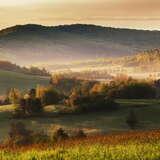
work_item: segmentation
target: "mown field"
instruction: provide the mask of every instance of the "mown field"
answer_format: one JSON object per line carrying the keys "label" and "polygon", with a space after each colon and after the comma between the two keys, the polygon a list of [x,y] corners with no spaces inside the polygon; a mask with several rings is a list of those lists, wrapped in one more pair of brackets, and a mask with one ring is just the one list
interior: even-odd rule
{"label": "mown field", "polygon": [[23,90],[31,88],[36,87],[37,84],[43,85],[47,85],[49,80],[49,78],[46,78],[38,76],[27,75],[20,73],[13,72],[0,70],[0,95],[3,94],[5,94],[7,90],[9,90],[11,88],[17,88]]}
{"label": "mown field", "polygon": [[0,158],[3,160],[60,160],[160,160],[160,130],[154,130],[152,131],[142,131],[130,132],[115,134],[96,136],[92,136],[85,138],[69,139],[71,140],[64,141],[51,145],[43,144],[35,145],[19,148],[4,148],[1,145],[0,154]]}
{"label": "mown field", "polygon": [[53,116],[49,117],[42,116],[38,117],[30,118],[18,120],[14,119],[15,120],[11,119],[12,111],[13,113],[14,107],[12,106],[0,106],[0,140],[2,140],[8,133],[10,126],[11,122],[16,121],[22,121],[27,127],[28,128],[34,131],[43,131],[48,133],[46,134],[52,134],[55,128],[60,127],[62,127],[68,130],[75,129],[73,128],[78,128],[83,129],[86,133],[91,134],[116,132],[119,131],[128,131],[129,129],[128,125],[126,123],[126,118],[130,110],[130,109],[134,109],[138,119],[140,123],[139,124],[139,128],[137,128],[141,130],[154,129],[160,128],[160,117],[159,119],[160,111],[160,100],[130,100],[123,99],[119,100],[115,100],[120,104],[120,108],[115,111],[109,112],[87,113],[75,115],[74,114],[70,115],[59,115],[55,114],[55,106],[49,106],[45,107],[45,112],[50,114]]}

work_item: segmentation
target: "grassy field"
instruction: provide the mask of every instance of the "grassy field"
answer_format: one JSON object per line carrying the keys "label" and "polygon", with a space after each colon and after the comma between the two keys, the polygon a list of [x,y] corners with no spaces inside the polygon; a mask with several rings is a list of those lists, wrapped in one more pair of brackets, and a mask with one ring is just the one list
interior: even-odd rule
{"label": "grassy field", "polygon": [[36,87],[37,84],[41,84],[44,85],[48,84],[49,80],[49,78],[46,78],[38,76],[25,75],[25,74],[13,72],[0,70],[0,94],[5,94],[8,89],[13,88],[18,88],[22,90],[29,89],[29,88]]}
{"label": "grassy field", "polygon": [[[7,135],[10,125],[11,122],[16,121],[21,121],[26,124],[27,127],[32,130],[37,131],[44,131],[48,133],[48,134],[52,134],[55,128],[59,127],[63,127],[68,129],[68,130],[76,128],[80,128],[84,130],[87,134],[94,133],[101,133],[101,132],[105,133],[121,131],[125,131],[129,130],[129,129],[126,123],[126,118],[131,108],[134,108],[135,112],[137,115],[139,122],[140,120],[140,125],[139,129],[149,129],[160,128],[160,117],[159,119],[160,111],[160,100],[118,100],[116,101],[120,104],[120,108],[118,110],[111,112],[86,113],[77,115],[64,115],[58,116],[53,114],[53,116],[51,117],[43,117],[45,116],[26,119],[18,120],[14,120],[10,118],[12,113],[14,109],[12,106],[0,106],[0,140],[2,140]],[[50,106],[45,108],[45,112],[49,112],[50,113],[54,112],[54,107],[56,106]]]}
{"label": "grassy field", "polygon": [[17,152],[18,153],[13,152],[9,152],[3,151],[0,152],[0,157],[2,157],[2,160],[53,160],[141,160],[159,160],[160,156],[160,151],[159,153],[160,147],[160,142],[152,144],[142,144],[137,145],[133,143],[132,143],[125,145],[108,146],[94,145],[88,146],[82,147],[84,146],[79,146],[72,148],[66,148],[48,149],[41,151],[33,149],[29,151]]}
{"label": "grassy field", "polygon": [[154,130],[156,131],[134,132],[130,132],[115,134],[99,136],[93,136],[81,139],[71,139],[63,142],[63,141],[56,144],[51,145],[50,147],[45,144],[34,145],[20,148],[0,148],[0,156],[2,160],[22,160],[20,159],[27,160],[160,160],[160,130]]}

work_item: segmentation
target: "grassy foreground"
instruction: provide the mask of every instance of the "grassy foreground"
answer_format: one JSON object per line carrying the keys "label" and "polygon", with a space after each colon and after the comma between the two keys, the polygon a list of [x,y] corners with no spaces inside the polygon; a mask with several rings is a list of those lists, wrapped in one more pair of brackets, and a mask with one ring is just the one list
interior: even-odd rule
{"label": "grassy foreground", "polygon": [[[160,128],[160,121],[159,117],[160,111],[160,104],[159,100],[116,100],[120,105],[119,110],[110,113],[93,113],[78,115],[73,115],[56,117],[46,118],[39,117],[27,119],[20,120],[33,130],[38,132],[38,129],[47,130],[53,130],[52,125],[54,126],[58,124],[67,128],[78,128],[76,127],[82,128],[101,129],[101,131],[107,131],[112,132],[117,131],[113,134],[102,135],[98,136],[90,136],[86,138],[82,139],[70,139],[66,141],[55,144],[41,144],[23,147],[21,148],[13,148],[9,146],[0,146],[0,160],[67,160],[160,160],[160,130],[142,131],[128,132],[122,132],[116,133],[120,130],[128,130],[127,126],[125,123],[125,118],[131,108],[134,108],[141,122],[141,129],[145,130],[155,128]],[[0,135],[2,140],[8,132],[11,121],[9,118],[14,109],[14,107],[10,105],[8,106],[0,106],[0,128],[1,126]],[[52,108],[48,107],[45,109],[49,112],[53,112]]]}
{"label": "grassy foreground", "polygon": [[42,149],[39,147],[33,147],[24,148],[20,149],[8,150],[1,149],[0,154],[0,158],[3,160],[22,160],[20,159],[27,160],[160,160],[160,131],[147,131],[145,132],[130,132],[117,135],[101,136],[97,136],[89,137],[84,139],[80,139],[68,140],[68,141],[53,147],[42,147]]}
{"label": "grassy foreground", "polygon": [[61,149],[61,148],[54,150],[46,150],[42,151],[34,150],[34,149],[30,151],[17,153],[14,153],[2,151],[0,153],[1,158],[2,156],[2,160],[53,160],[141,160],[159,160],[160,158],[160,145],[158,144],[145,144],[141,145],[129,144],[124,146],[125,145],[108,146],[94,145],[85,147],[79,146],[74,148],[66,149]]}

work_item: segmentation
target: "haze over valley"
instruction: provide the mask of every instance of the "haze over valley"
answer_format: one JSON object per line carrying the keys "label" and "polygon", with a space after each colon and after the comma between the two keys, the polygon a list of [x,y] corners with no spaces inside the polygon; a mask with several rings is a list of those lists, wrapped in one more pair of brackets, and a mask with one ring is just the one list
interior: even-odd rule
{"label": "haze over valley", "polygon": [[2,30],[0,32],[0,51],[1,59],[5,59],[16,63],[22,65],[42,64],[53,63],[69,63],[74,61],[89,60],[93,60],[99,58],[117,57],[124,56],[128,55],[129,56],[148,50],[159,48],[160,40],[160,31],[151,31],[135,30],[112,28],[90,25],[77,24],[75,25],[68,25],[53,27],[47,27],[39,25],[28,25],[16,26]]}

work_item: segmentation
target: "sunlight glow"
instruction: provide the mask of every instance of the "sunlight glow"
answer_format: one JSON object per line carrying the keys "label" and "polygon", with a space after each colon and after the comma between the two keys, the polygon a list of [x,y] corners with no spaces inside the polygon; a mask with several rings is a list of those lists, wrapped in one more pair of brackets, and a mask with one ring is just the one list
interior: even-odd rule
{"label": "sunlight glow", "polygon": [[133,0],[135,1],[127,0],[0,0],[0,29],[19,24],[33,23],[45,25],[56,25],[63,24],[80,23],[95,24],[99,25],[116,27],[125,28],[150,29],[152,30],[156,29],[160,30],[160,9],[159,11],[160,1],[158,0]]}
{"label": "sunlight glow", "polygon": [[0,0],[0,6],[13,6],[22,5],[36,3],[42,2],[46,2],[47,1],[41,0],[19,0],[21,1],[13,0]]}

